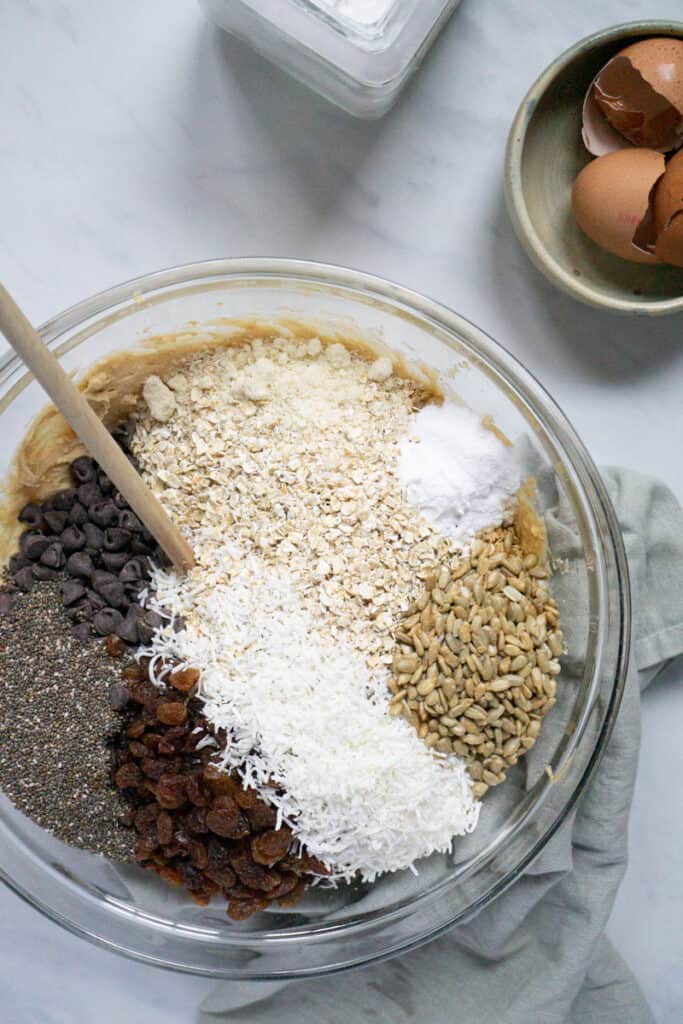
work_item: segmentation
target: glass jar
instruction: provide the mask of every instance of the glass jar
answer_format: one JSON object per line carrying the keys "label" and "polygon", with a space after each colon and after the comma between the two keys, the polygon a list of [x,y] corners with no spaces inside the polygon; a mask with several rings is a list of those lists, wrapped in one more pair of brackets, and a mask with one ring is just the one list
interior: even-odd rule
{"label": "glass jar", "polygon": [[379,117],[388,110],[418,66],[430,45],[461,0],[365,0],[365,5],[359,0],[199,0],[205,13],[222,28],[250,45],[262,55],[351,114],[366,118]]}

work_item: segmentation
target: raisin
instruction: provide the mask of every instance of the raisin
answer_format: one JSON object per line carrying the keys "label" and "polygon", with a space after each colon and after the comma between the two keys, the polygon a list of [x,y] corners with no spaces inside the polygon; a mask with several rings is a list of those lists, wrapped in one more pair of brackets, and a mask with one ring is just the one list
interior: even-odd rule
{"label": "raisin", "polygon": [[231,899],[228,905],[227,913],[230,918],[235,921],[244,921],[248,919],[256,913],[267,908],[269,904],[268,900],[261,898],[253,898],[243,900]]}
{"label": "raisin", "polygon": [[196,668],[175,669],[169,676],[169,684],[175,689],[186,694],[195,686],[199,679],[200,673]]}
{"label": "raisin", "polygon": [[186,802],[185,785],[185,781],[183,777],[174,773],[173,775],[165,775],[159,780],[156,791],[157,800],[161,806],[167,809],[176,809],[182,806]]}
{"label": "raisin", "polygon": [[286,895],[278,897],[280,905],[284,908],[292,908],[299,903],[305,892],[306,884],[304,880],[299,880],[298,885]]}
{"label": "raisin", "polygon": [[141,764],[142,771],[147,777],[155,781],[160,780],[168,771],[168,764],[163,760],[146,757]]}
{"label": "raisin", "polygon": [[127,726],[126,735],[131,739],[137,739],[141,737],[145,731],[145,722],[140,718],[136,718]]}
{"label": "raisin", "polygon": [[140,759],[148,756],[148,748],[141,742],[133,740],[128,745],[128,750],[135,758]]}
{"label": "raisin", "polygon": [[160,843],[165,846],[171,843],[174,835],[174,826],[173,819],[168,811],[162,810],[159,814],[156,822]]}
{"label": "raisin", "polygon": [[250,888],[268,891],[275,888],[281,882],[281,877],[278,872],[270,870],[259,864],[256,864],[246,850],[240,850],[231,857],[231,865],[241,882]]}
{"label": "raisin", "polygon": [[183,826],[190,834],[206,834],[208,830],[206,819],[206,811],[202,808],[194,808],[184,815],[182,819]]}
{"label": "raisin", "polygon": [[154,803],[150,803],[140,808],[135,812],[134,823],[137,830],[143,833],[156,824],[156,821],[159,814],[159,807]]}
{"label": "raisin", "polygon": [[255,790],[247,789],[239,789],[234,795],[235,802],[244,810],[256,807],[261,800]]}
{"label": "raisin", "polygon": [[164,866],[159,868],[158,872],[161,877],[170,884],[177,887],[183,884],[182,876],[178,870],[169,866]]}
{"label": "raisin", "polygon": [[252,858],[258,864],[271,867],[284,858],[288,852],[292,841],[292,833],[287,827],[276,830],[270,830],[253,837],[250,844]]}
{"label": "raisin", "polygon": [[282,900],[282,898],[291,894],[301,883],[305,886],[294,872],[287,872],[282,874],[280,883],[268,893],[270,899],[277,899]]}
{"label": "raisin", "polygon": [[149,860],[153,853],[158,847],[158,842],[156,842],[155,838],[146,835],[141,837],[137,844],[135,854],[136,860],[141,861]]}
{"label": "raisin", "polygon": [[213,765],[209,764],[203,768],[203,778],[212,793],[219,795],[231,795],[240,789],[239,785],[229,774]]}
{"label": "raisin", "polygon": [[106,639],[105,644],[107,652],[110,656],[116,658],[121,656],[124,652],[125,646],[122,640],[114,634],[109,634]]}
{"label": "raisin", "polygon": [[204,869],[205,875],[219,886],[223,890],[231,889],[236,884],[236,875],[230,867],[211,867],[210,865]]}
{"label": "raisin", "polygon": [[225,838],[239,839],[249,834],[249,826],[247,820],[230,796],[224,795],[215,798],[210,810],[208,811],[206,820],[209,828],[212,832]]}
{"label": "raisin", "polygon": [[121,766],[117,771],[114,777],[115,784],[120,789],[137,787],[143,782],[142,774],[136,764],[130,762]]}
{"label": "raisin", "polygon": [[130,682],[143,682],[146,678],[146,674],[142,668],[138,665],[130,665],[123,669],[123,675],[126,680]]}
{"label": "raisin", "polygon": [[189,843],[190,855],[191,861],[194,866],[201,870],[207,869],[209,863],[207,847],[199,839],[191,839]]}
{"label": "raisin", "polygon": [[183,724],[187,718],[187,710],[184,704],[179,702],[165,701],[161,701],[156,710],[156,714],[159,721],[168,726],[177,726]]}
{"label": "raisin", "polygon": [[252,831],[258,831],[275,828],[277,821],[277,813],[274,807],[261,802],[252,808],[248,808],[245,812],[249,821]]}

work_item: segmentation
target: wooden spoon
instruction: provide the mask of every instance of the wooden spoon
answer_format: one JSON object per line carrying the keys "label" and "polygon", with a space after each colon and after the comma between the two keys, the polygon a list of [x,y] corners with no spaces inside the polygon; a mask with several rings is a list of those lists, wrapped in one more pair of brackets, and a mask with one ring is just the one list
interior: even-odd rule
{"label": "wooden spoon", "polygon": [[160,545],[176,568],[183,572],[195,564],[194,554],[191,547],[174,525],[156,498],[95,414],[82,393],[75,385],[4,287],[0,283],[0,329],[10,344],[34,375],[90,453],[101,466]]}

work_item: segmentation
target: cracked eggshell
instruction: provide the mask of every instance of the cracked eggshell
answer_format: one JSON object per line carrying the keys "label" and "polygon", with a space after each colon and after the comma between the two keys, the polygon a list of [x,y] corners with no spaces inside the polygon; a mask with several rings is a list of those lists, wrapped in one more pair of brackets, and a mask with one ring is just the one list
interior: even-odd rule
{"label": "cracked eggshell", "polygon": [[653,207],[654,237],[655,235],[654,253],[660,261],[679,267],[683,267],[683,150],[670,159],[665,171],[654,192]]}
{"label": "cracked eggshell", "polygon": [[626,260],[643,263],[658,263],[658,257],[653,253],[635,245],[633,240],[636,232],[648,213],[652,190],[664,171],[665,165],[664,156],[652,150],[641,148],[628,148],[602,156],[588,163],[576,178],[572,192],[572,205],[575,218],[582,231],[600,247]]}
{"label": "cracked eggshell", "polygon": [[583,109],[583,141],[590,153],[598,156],[633,146],[646,146],[665,153],[683,144],[683,40],[669,37],[647,39],[627,47],[609,61],[593,80],[586,94]]}

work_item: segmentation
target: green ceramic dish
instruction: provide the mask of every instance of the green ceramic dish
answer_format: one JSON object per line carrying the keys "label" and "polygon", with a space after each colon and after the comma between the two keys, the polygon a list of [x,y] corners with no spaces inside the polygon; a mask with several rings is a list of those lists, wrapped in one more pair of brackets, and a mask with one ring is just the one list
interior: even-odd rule
{"label": "green ceramic dish", "polygon": [[637,40],[653,36],[683,36],[683,22],[650,21],[621,24],[589,36],[571,47],[543,72],[525,96],[512,125],[506,152],[505,187],[507,205],[516,234],[532,261],[550,280],[570,295],[592,306],[624,313],[652,316],[683,311],[683,270],[666,266],[629,263],[600,249],[579,230],[571,211],[571,187],[579,171],[592,158],[581,142],[581,118],[584,95],[597,71],[619,50]]}

